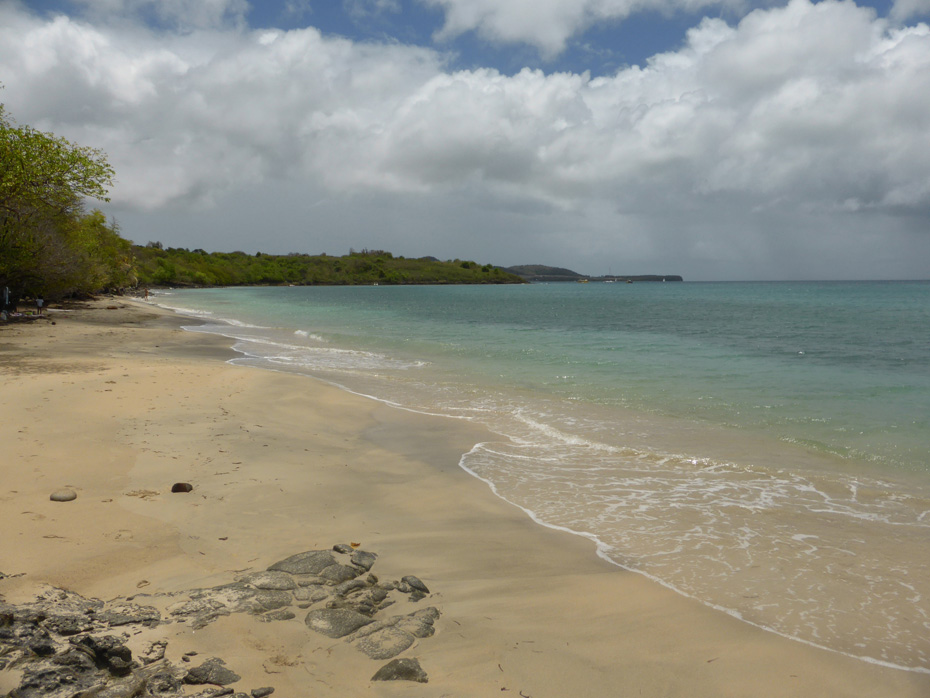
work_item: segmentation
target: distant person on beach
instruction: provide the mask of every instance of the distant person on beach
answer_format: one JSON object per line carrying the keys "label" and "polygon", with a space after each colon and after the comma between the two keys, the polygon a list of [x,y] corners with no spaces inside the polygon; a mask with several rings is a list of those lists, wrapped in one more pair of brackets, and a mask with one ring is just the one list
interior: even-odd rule
{"label": "distant person on beach", "polygon": [[39,315],[43,314],[43,310],[44,302],[43,298],[39,297],[36,298],[37,311]]}
{"label": "distant person on beach", "polygon": [[147,300],[148,300],[149,296],[149,292],[148,288],[145,288],[144,291],[144,299]]}

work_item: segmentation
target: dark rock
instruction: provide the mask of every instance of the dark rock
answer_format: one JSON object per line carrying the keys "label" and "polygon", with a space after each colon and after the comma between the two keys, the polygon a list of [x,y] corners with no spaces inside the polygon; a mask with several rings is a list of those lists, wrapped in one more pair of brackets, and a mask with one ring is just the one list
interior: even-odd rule
{"label": "dark rock", "polygon": [[131,650],[117,637],[111,635],[100,637],[84,635],[79,637],[71,638],[72,645],[77,649],[83,651],[89,651],[98,668],[107,668],[113,674],[117,676],[124,676],[131,672],[132,660]]}
{"label": "dark rock", "polygon": [[28,644],[28,648],[36,655],[42,657],[47,657],[53,655],[56,651],[54,643],[52,642],[50,638],[41,638],[32,641]]}
{"label": "dark rock", "polygon": [[147,684],[147,692],[155,696],[164,695],[174,695],[181,692],[182,682],[171,673],[166,671],[162,671],[155,674],[150,677]]}
{"label": "dark rock", "polygon": [[395,626],[384,628],[360,640],[356,645],[357,649],[372,659],[391,659],[410,647],[414,643],[415,639],[413,635]]}
{"label": "dark rock", "polygon": [[52,660],[55,664],[71,667],[79,671],[89,671],[95,669],[95,663],[92,657],[87,653],[76,648],[72,648],[55,656]]}
{"label": "dark rock", "polygon": [[356,578],[361,572],[357,567],[338,564],[334,564],[324,569],[320,574],[321,577],[332,584],[338,584]]}
{"label": "dark rock", "polygon": [[285,572],[277,571],[263,571],[248,575],[239,581],[260,590],[273,590],[286,591],[298,588],[298,584],[291,575]]}
{"label": "dark rock", "polygon": [[146,665],[151,664],[164,658],[167,645],[167,641],[163,640],[158,640],[150,643],[148,647],[144,651],[140,653],[139,658],[145,666]]}
{"label": "dark rock", "polygon": [[350,554],[353,552],[353,548],[347,544],[337,544],[333,546],[333,551],[344,554]]}
{"label": "dark rock", "polygon": [[273,693],[276,690],[272,687],[264,687],[260,688],[252,689],[251,694],[252,698],[265,698]]}
{"label": "dark rock", "polygon": [[405,583],[415,591],[419,591],[425,594],[429,594],[430,592],[426,585],[418,578],[412,575],[402,577],[401,582]]}
{"label": "dark rock", "polygon": [[425,598],[426,598],[427,594],[419,590],[414,590],[408,597],[411,602],[417,602]]}
{"label": "dark rock", "polygon": [[370,618],[350,609],[338,608],[336,609],[316,609],[309,612],[305,620],[306,624],[312,629],[331,638],[341,638],[372,622]]}
{"label": "dark rock", "polygon": [[88,631],[93,629],[95,625],[93,618],[83,615],[56,615],[48,618],[45,623],[46,627],[60,635],[69,636]]}
{"label": "dark rock", "polygon": [[309,551],[292,556],[276,563],[266,568],[270,571],[280,571],[292,574],[319,574],[326,568],[337,563],[329,550],[319,550],[317,551]]}
{"label": "dark rock", "polygon": [[371,569],[377,559],[377,555],[374,553],[363,551],[357,551],[351,556],[350,560],[352,564],[362,568],[363,570],[368,571]]}
{"label": "dark rock", "polygon": [[179,482],[173,484],[171,488],[171,493],[187,493],[192,492],[193,488],[192,484],[183,482]]}
{"label": "dark rock", "polygon": [[432,636],[435,632],[434,623],[439,616],[439,611],[434,607],[430,607],[409,615],[398,621],[397,626],[418,638],[424,638]]}
{"label": "dark rock", "polygon": [[125,602],[111,605],[98,615],[99,619],[112,627],[140,623],[148,625],[156,625],[161,619],[160,612],[153,606],[141,606],[131,603]]}
{"label": "dark rock", "polygon": [[262,613],[290,606],[294,599],[289,593],[282,591],[258,591],[247,605],[251,608],[252,612]]}
{"label": "dark rock", "polygon": [[354,591],[364,589],[368,586],[365,581],[357,579],[352,579],[334,586],[333,591],[334,595],[339,596],[345,596]]}
{"label": "dark rock", "polygon": [[373,681],[386,681],[399,680],[412,681],[422,683],[428,683],[428,677],[421,667],[417,658],[402,658],[393,660],[378,670],[372,678]]}
{"label": "dark rock", "polygon": [[280,609],[271,611],[262,615],[261,619],[265,621],[277,621],[290,620],[296,617],[292,611],[285,609]]}
{"label": "dark rock", "polygon": [[68,489],[64,489],[55,492],[50,495],[50,500],[57,502],[66,502],[76,500],[77,494],[73,491]]}
{"label": "dark rock", "polygon": [[184,683],[197,685],[202,684],[211,684],[223,686],[239,681],[241,677],[225,667],[225,662],[218,658],[210,658],[200,665],[189,670],[184,678]]}

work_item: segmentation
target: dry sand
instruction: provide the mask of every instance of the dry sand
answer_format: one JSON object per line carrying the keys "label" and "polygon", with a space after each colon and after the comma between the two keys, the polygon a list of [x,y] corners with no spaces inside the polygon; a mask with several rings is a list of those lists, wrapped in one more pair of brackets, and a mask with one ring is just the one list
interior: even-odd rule
{"label": "dry sand", "polygon": [[[541,527],[458,468],[459,455],[487,435],[467,424],[396,410],[306,378],[225,364],[233,354],[221,338],[180,331],[181,318],[144,304],[120,299],[96,302],[74,312],[51,312],[50,321],[0,326],[0,572],[21,575],[0,580],[0,596],[21,602],[45,582],[106,600],[142,592],[155,595],[224,583],[245,570],[259,570],[290,554],[354,541],[380,556],[374,570],[382,579],[417,574],[434,592],[425,602],[442,610],[435,637],[421,640],[401,656],[417,656],[430,679],[428,684],[370,682],[379,665],[343,642],[315,634],[298,618],[268,624],[238,613],[196,632],[176,623],[159,627],[174,662],[186,651],[221,657],[243,678],[236,690],[273,685],[277,696],[529,696],[533,698],[581,696],[930,696],[930,676],[872,665],[766,633],[600,560],[587,540]],[[73,503],[50,502],[49,494],[67,486],[79,494]],[[177,480],[195,485],[190,495],[168,492]],[[0,696],[10,689],[13,678],[0,671]]]}

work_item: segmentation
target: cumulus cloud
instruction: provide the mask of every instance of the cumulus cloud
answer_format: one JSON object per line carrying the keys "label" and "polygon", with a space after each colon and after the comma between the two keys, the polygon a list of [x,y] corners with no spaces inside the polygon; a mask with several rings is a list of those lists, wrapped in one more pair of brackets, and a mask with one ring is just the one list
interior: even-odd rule
{"label": "cumulus cloud", "polygon": [[[59,17],[44,20],[9,4],[0,5],[0,78],[7,88],[2,96],[14,117],[107,151],[118,172],[114,209],[133,221],[197,219],[197,234],[220,225],[228,239],[251,211],[262,210],[286,229],[306,229],[308,218],[333,229],[372,227],[423,250],[426,241],[465,236],[474,247],[515,255],[529,246],[566,259],[597,261],[619,246],[639,259],[701,259],[706,275],[723,274],[727,264],[814,264],[830,251],[851,270],[857,248],[862,269],[887,256],[887,269],[927,248],[930,189],[930,28],[892,26],[851,2],[792,0],[786,7],[752,12],[736,26],[708,18],[689,31],[682,48],[605,77],[526,70],[509,77],[490,69],[447,72],[441,55],[428,49],[327,38],[314,29],[249,31],[215,28],[164,36],[139,25],[120,29]],[[288,239],[290,249],[308,249]]]}
{"label": "cumulus cloud", "polygon": [[894,0],[889,16],[893,19],[900,22],[909,20],[913,18],[930,16],[930,0]]}
{"label": "cumulus cloud", "polygon": [[[442,8],[445,13],[445,23],[437,38],[451,38],[472,30],[493,41],[526,43],[536,46],[544,55],[551,56],[562,52],[569,38],[598,22],[623,20],[635,12],[650,11],[668,14],[676,12],[694,12],[706,7],[741,8],[745,4],[743,0],[420,0],[426,4]],[[924,0],[899,0],[905,2],[920,2]]]}

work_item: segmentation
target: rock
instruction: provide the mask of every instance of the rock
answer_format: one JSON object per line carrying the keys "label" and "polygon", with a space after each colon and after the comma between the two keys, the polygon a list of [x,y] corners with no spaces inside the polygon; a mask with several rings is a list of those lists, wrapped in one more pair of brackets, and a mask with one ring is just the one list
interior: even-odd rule
{"label": "rock", "polygon": [[174,483],[171,488],[171,493],[187,493],[192,492],[193,488],[192,484],[183,482]]}
{"label": "rock", "polygon": [[225,667],[225,662],[218,658],[210,658],[200,665],[189,670],[184,677],[184,683],[197,685],[204,684],[210,684],[224,686],[234,683],[240,680],[240,676]]}
{"label": "rock", "polygon": [[129,674],[132,668],[132,656],[131,651],[118,637],[110,635],[100,637],[88,635],[72,638],[71,643],[77,650],[89,651],[97,666],[101,668],[107,668],[114,676],[124,676]]}
{"label": "rock", "polygon": [[349,554],[353,552],[353,548],[350,545],[342,543],[344,544],[337,544],[333,546],[333,551],[344,554]]}
{"label": "rock", "polygon": [[426,585],[418,578],[412,575],[407,575],[402,578],[400,582],[408,584],[413,590],[421,592],[424,594],[429,594],[430,592]]}
{"label": "rock", "polygon": [[336,564],[336,560],[328,549],[301,553],[282,560],[268,567],[269,571],[280,571],[292,574],[319,574],[328,567]]}
{"label": "rock", "polygon": [[77,496],[75,492],[69,489],[64,489],[54,492],[50,496],[50,500],[58,502],[66,502],[75,500]]}
{"label": "rock", "polygon": [[439,617],[439,611],[433,607],[432,607],[413,613],[397,622],[397,627],[402,629],[418,638],[424,638],[432,636],[435,632],[434,623],[435,619]]}
{"label": "rock", "polygon": [[372,622],[370,618],[349,609],[314,609],[309,612],[305,620],[306,624],[312,629],[331,638],[341,638]]}
{"label": "rock", "polygon": [[245,605],[251,606],[252,612],[258,613],[262,613],[279,609],[289,606],[293,601],[293,597],[285,591],[260,591],[254,595],[250,603]]}
{"label": "rock", "polygon": [[277,590],[282,591],[293,590],[297,588],[298,584],[290,574],[280,571],[262,571],[245,576],[240,580],[241,582],[261,590]]}
{"label": "rock", "polygon": [[285,609],[280,609],[268,612],[261,616],[261,619],[265,621],[274,621],[289,620],[296,617],[292,611]]}
{"label": "rock", "polygon": [[150,643],[146,649],[138,655],[143,664],[146,665],[159,661],[164,658],[167,645],[167,641],[163,640],[158,640]]}
{"label": "rock", "polygon": [[362,639],[357,643],[356,648],[372,659],[391,659],[410,647],[416,641],[413,635],[395,626],[384,628]]}
{"label": "rock", "polygon": [[164,695],[172,696],[179,693],[183,683],[171,673],[167,671],[162,671],[151,676],[148,681],[146,688],[148,693],[155,696]]}
{"label": "rock", "polygon": [[118,683],[108,685],[97,693],[94,698],[134,698],[140,695],[144,689],[145,685],[145,681],[142,677],[132,676]]}
{"label": "rock", "polygon": [[115,603],[107,607],[97,618],[113,627],[137,623],[141,623],[151,626],[157,625],[161,618],[160,612],[153,606],[142,606],[127,602]]}
{"label": "rock", "polygon": [[377,555],[374,553],[363,551],[357,551],[351,556],[350,560],[352,564],[362,568],[365,571],[369,571],[377,559]]}
{"label": "rock", "polygon": [[260,688],[252,689],[251,694],[252,698],[265,698],[273,693],[276,690],[272,687],[264,687]]}
{"label": "rock", "polygon": [[338,584],[356,578],[361,572],[358,567],[343,565],[337,563],[326,568],[319,575],[332,584]]}
{"label": "rock", "polygon": [[417,658],[402,658],[393,660],[378,670],[372,678],[373,681],[386,681],[399,680],[412,681],[422,683],[428,683],[428,677],[421,667]]}
{"label": "rock", "polygon": [[66,636],[70,636],[93,629],[94,625],[93,618],[83,615],[62,614],[49,617],[45,622],[46,627],[60,635]]}
{"label": "rock", "polygon": [[333,591],[334,595],[339,596],[345,596],[354,591],[364,589],[368,586],[365,581],[357,579],[352,579],[334,586]]}

